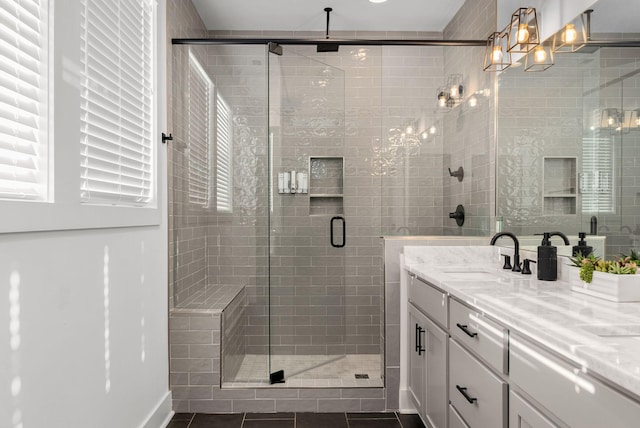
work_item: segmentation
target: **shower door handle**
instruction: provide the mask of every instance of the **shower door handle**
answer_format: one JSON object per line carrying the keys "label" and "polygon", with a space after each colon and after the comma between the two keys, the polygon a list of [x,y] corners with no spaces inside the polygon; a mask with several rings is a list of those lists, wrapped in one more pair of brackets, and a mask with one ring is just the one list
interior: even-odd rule
{"label": "shower door handle", "polygon": [[[343,248],[346,244],[346,222],[344,218],[340,216],[336,216],[331,218],[330,225],[330,237],[331,245],[336,248]],[[336,243],[334,238],[334,223],[339,219],[342,223],[342,243]]]}

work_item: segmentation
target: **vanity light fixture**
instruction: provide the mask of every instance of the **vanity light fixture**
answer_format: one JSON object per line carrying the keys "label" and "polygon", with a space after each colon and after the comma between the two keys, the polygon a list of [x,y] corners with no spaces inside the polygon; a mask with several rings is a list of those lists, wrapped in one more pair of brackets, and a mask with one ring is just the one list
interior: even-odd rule
{"label": "vanity light fixture", "polygon": [[638,124],[639,126],[638,110],[625,110],[623,113],[623,118],[622,129],[624,133],[628,133],[632,130],[639,130]]}
{"label": "vanity light fixture", "polygon": [[437,105],[439,109],[448,108],[453,108],[463,101],[464,87],[462,83],[462,75],[458,74],[450,75],[445,85],[437,90]]}
{"label": "vanity light fixture", "polygon": [[525,66],[524,71],[529,72],[536,72],[543,71],[549,68],[554,65],[554,59],[553,52],[550,45],[546,45],[540,44],[527,54],[525,58]]}
{"label": "vanity light fixture", "polygon": [[553,51],[561,53],[566,52],[575,52],[584,47],[590,38],[590,17],[593,10],[589,9],[577,17],[572,21],[565,25],[562,31],[555,34],[553,38]]}
{"label": "vanity light fixture", "polygon": [[484,64],[483,71],[503,71],[511,65],[511,54],[508,50],[508,44],[509,35],[507,31],[495,32],[488,37],[484,58]]}
{"label": "vanity light fixture", "polygon": [[388,0],[368,0],[372,3],[383,3],[387,1]]}
{"label": "vanity light fixture", "polygon": [[617,108],[606,108],[602,110],[601,116],[600,127],[606,129],[613,131],[620,131],[622,126],[621,121],[621,116]]}
{"label": "vanity light fixture", "polygon": [[539,31],[536,12],[535,8],[530,7],[528,8],[518,8],[512,15],[511,22],[507,29],[509,36],[509,42],[508,51],[512,53],[526,53],[530,51],[534,48],[539,45],[540,41],[539,36]]}

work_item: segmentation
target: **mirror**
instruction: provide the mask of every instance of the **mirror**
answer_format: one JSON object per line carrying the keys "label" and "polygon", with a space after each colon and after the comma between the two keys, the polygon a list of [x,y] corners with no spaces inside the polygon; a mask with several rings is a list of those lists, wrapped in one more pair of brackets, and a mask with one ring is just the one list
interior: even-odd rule
{"label": "mirror", "polygon": [[[640,249],[640,11],[621,0],[601,0],[594,5],[591,17],[591,41],[607,41],[596,46],[588,45],[574,53],[556,53],[553,66],[542,72],[525,72],[523,66],[512,66],[498,75],[497,139],[496,216],[502,218],[503,230],[525,236],[558,229],[568,235],[577,235],[580,231],[606,236],[605,254],[599,254],[607,257]],[[611,41],[638,40],[623,47],[610,47]]]}

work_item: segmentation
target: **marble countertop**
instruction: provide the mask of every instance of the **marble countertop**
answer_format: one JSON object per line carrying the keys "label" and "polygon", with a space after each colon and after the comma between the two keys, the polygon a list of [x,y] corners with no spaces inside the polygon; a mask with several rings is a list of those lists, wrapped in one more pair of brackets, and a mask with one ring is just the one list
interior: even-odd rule
{"label": "marble countertop", "polygon": [[[537,280],[535,272],[531,275],[523,275],[502,269],[501,253],[512,254],[512,249],[488,246],[470,247],[415,247],[405,247],[404,256],[405,269],[442,289],[459,300],[469,303],[510,329],[534,340],[577,364],[585,371],[619,388],[623,388],[640,400],[640,303],[615,303],[573,292],[566,280],[570,268],[559,260],[559,280],[551,282]],[[526,254],[530,258],[535,259],[534,254]]]}

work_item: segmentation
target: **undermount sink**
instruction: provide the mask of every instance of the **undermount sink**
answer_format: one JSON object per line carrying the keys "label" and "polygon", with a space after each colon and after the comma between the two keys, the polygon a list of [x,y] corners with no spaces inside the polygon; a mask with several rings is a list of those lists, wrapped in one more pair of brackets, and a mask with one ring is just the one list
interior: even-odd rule
{"label": "undermount sink", "polygon": [[454,280],[485,281],[489,280],[492,281],[498,281],[499,279],[495,273],[485,272],[476,272],[471,271],[467,272],[448,273],[446,274],[447,278]]}
{"label": "undermount sink", "polygon": [[475,280],[484,281],[490,280],[495,282],[499,279],[496,273],[484,268],[478,267],[456,266],[439,268],[439,269],[449,280],[466,280],[471,281]]}
{"label": "undermount sink", "polygon": [[581,325],[580,328],[588,333],[601,337],[606,338],[640,337],[640,325],[635,324],[625,325],[619,325],[615,324],[613,325]]}

